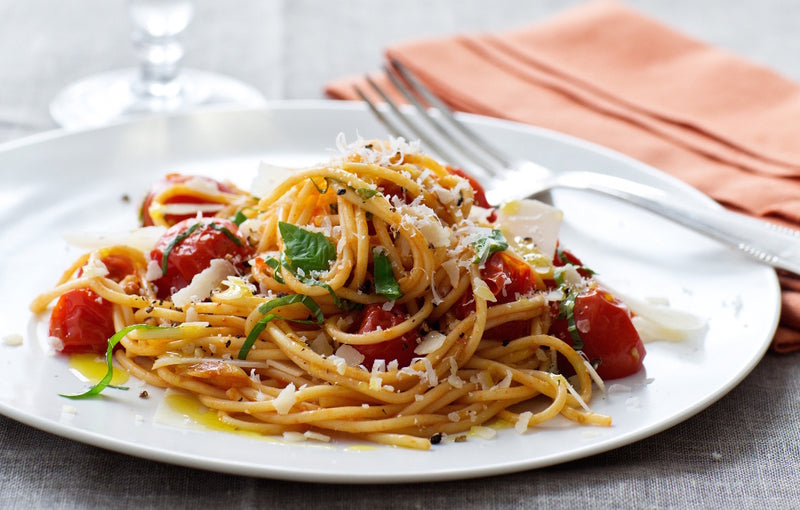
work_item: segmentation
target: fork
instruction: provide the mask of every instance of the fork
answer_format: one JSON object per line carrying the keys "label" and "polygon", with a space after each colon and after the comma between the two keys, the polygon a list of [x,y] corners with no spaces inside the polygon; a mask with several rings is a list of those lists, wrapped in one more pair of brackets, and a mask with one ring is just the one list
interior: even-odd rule
{"label": "fork", "polygon": [[[512,158],[487,142],[458,119],[455,113],[429,90],[399,61],[392,59],[384,68],[393,86],[413,105],[419,115],[414,115],[403,109],[369,76],[365,77],[367,82],[389,108],[381,108],[355,84],[354,90],[381,123],[394,135],[421,142],[429,149],[450,163],[468,170],[480,180],[485,189],[488,201],[494,205],[525,198],[536,198],[549,201],[550,191],[557,188],[579,190],[610,196],[652,212],[737,250],[756,261],[800,277],[800,232],[719,207],[693,206],[670,201],[666,192],[637,182],[601,173],[585,171],[555,171],[531,161]],[[422,120],[428,128],[422,128]]]}

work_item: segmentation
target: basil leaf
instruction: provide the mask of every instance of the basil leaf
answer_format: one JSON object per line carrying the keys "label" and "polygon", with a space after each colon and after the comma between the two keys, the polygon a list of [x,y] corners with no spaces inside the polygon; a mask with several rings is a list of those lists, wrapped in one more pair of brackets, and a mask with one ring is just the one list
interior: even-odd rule
{"label": "basil leaf", "polygon": [[573,291],[568,291],[564,298],[559,304],[558,319],[567,319],[568,331],[573,341],[573,349],[580,350],[585,346],[578,330],[574,313],[574,308],[577,297],[577,292]]}
{"label": "basil leaf", "polygon": [[364,199],[369,199],[373,197],[378,194],[378,190],[377,189],[367,188],[359,188],[355,190],[355,192]]}
{"label": "basil leaf", "polygon": [[242,246],[243,244],[241,240],[232,232],[227,228],[212,222],[208,224],[209,229],[210,228],[221,232],[237,246]]}
{"label": "basil leaf", "polygon": [[325,183],[325,187],[324,189],[319,187],[316,182],[313,178],[309,177],[309,179],[314,186],[320,194],[326,194],[330,187],[330,178],[326,177],[324,179]]}
{"label": "basil leaf", "polygon": [[285,283],[280,270],[280,262],[276,259],[272,257],[268,257],[264,259],[264,263],[273,270],[273,277],[277,282],[281,284]]}
{"label": "basil leaf", "polygon": [[576,269],[583,270],[586,274],[591,275],[598,274],[593,270],[583,265],[578,265],[573,263],[570,259],[565,251],[560,246],[556,246],[556,257],[565,265],[569,264],[575,266]]}
{"label": "basil leaf", "polygon": [[295,225],[284,222],[279,222],[279,228],[285,247],[285,253],[293,269],[301,269],[305,272],[317,270],[318,271],[328,270],[332,261],[336,259],[336,249],[334,244],[321,233],[308,231]]}
{"label": "basil leaf", "polygon": [[328,284],[312,278],[300,277],[286,262],[282,253],[279,260],[272,257],[268,257],[264,260],[265,264],[273,270],[273,278],[279,283],[284,284],[285,282],[281,274],[280,268],[281,266],[285,268],[303,283],[307,285],[319,286],[327,290],[334,302],[335,306],[344,311],[352,310],[360,307],[361,305],[348,300],[339,298]]}
{"label": "basil leaf", "polygon": [[180,243],[187,238],[201,226],[201,222],[199,222],[192,225],[172,239],[165,249],[162,255],[161,265],[162,275],[166,275],[168,266],[168,258],[172,250]]}
{"label": "basil leaf", "polygon": [[136,324],[124,328],[117,332],[108,341],[108,345],[106,354],[107,372],[101,380],[84,393],[74,395],[60,394],[60,396],[72,399],[84,399],[98,394],[110,385],[113,375],[113,350],[122,338],[132,331],[140,329],[163,329],[162,327],[143,324]]}
{"label": "basil leaf", "polygon": [[[302,294],[291,294],[266,302],[259,306],[258,311],[264,315],[254,326],[248,334],[238,354],[238,359],[245,360],[248,353],[259,336],[269,322],[275,318],[303,324],[321,324],[324,320],[324,316],[322,311],[318,304],[310,297]],[[268,312],[278,307],[294,304],[299,302],[311,311],[316,320],[293,319],[287,318]]]}
{"label": "basil leaf", "polygon": [[385,254],[377,250],[373,250],[375,288],[377,293],[381,294],[391,300],[399,299],[402,295],[399,285],[394,276],[392,269],[391,262]]}
{"label": "basil leaf", "polygon": [[492,253],[505,250],[508,248],[508,244],[503,235],[501,230],[497,229],[492,229],[489,234],[484,235],[472,243],[473,248],[475,249],[476,255],[473,262],[477,264],[485,262]]}
{"label": "basil leaf", "polygon": [[237,210],[234,216],[230,219],[237,227],[241,226],[242,223],[248,219],[241,210]]}

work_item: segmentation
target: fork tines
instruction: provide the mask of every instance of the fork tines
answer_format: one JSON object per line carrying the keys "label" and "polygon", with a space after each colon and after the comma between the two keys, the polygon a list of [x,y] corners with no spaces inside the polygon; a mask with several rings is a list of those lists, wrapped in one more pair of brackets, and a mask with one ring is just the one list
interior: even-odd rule
{"label": "fork tines", "polygon": [[[451,109],[417,79],[408,69],[395,59],[390,59],[389,64],[383,67],[390,82],[382,86],[370,76],[365,76],[365,81],[387,107],[382,108],[356,84],[353,89],[367,104],[378,120],[395,136],[401,136],[409,140],[419,139],[426,149],[442,158],[452,165],[460,167],[477,176],[492,176],[500,173],[511,165],[510,161],[496,149],[488,144],[477,134],[462,123]],[[414,108],[399,105],[391,96],[398,97],[394,91],[400,92],[401,96]],[[392,87],[394,92],[387,88]]]}

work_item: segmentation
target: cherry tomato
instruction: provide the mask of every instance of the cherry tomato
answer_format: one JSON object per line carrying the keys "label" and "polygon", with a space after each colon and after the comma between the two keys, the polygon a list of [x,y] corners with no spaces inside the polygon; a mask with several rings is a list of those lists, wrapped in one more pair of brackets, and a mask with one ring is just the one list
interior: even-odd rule
{"label": "cherry tomato", "polygon": [[[198,180],[203,181],[211,186],[215,186],[218,191],[224,193],[235,193],[234,189],[227,185],[209,177],[193,175],[185,175],[172,173],[167,175],[153,184],[148,194],[141,205],[140,214],[141,221],[143,226],[153,226],[155,223],[149,212],[150,207],[155,196],[161,193],[171,186],[185,183],[190,180]],[[201,197],[190,195],[176,195],[167,199],[164,203],[171,204],[212,204],[217,203]],[[169,227],[183,220],[196,217],[197,212],[178,215],[172,214],[165,215],[164,219]],[[202,216],[213,216],[214,212],[202,212]]]}
{"label": "cherry tomato", "polygon": [[227,259],[239,267],[249,258],[252,250],[239,232],[235,224],[228,220],[219,218],[198,220],[194,218],[184,220],[168,229],[159,240],[149,256],[161,266],[164,252],[168,251],[166,272],[158,279],[153,282],[157,288],[158,299],[165,299],[189,284],[194,276],[210,266],[211,259]]}
{"label": "cherry tomato", "polygon": [[57,301],[50,317],[49,330],[49,335],[61,339],[63,346],[59,351],[65,353],[96,352],[105,354],[108,344],[108,339],[115,334],[112,312],[112,304],[90,289],[82,288],[77,288],[68,291],[61,295]]}
{"label": "cherry tomato", "polygon": [[468,180],[474,192],[474,200],[477,205],[484,208],[489,209],[493,207],[488,203],[483,186],[472,176],[460,168],[451,167],[447,167],[447,170],[452,174],[457,175]]}
{"label": "cherry tomato", "polygon": [[[529,294],[536,288],[530,265],[503,252],[495,252],[489,257],[481,270],[481,278],[485,281],[497,300],[489,306],[511,302],[516,300],[518,296]],[[530,320],[520,320],[508,322],[486,331],[484,335],[486,338],[499,339],[506,339],[524,336],[530,334]],[[474,299],[471,292],[467,292],[452,308],[457,318],[463,319],[475,310]]]}
{"label": "cherry tomato", "polygon": [[553,266],[560,267],[570,264],[576,267],[579,274],[585,278],[591,276],[591,272],[583,267],[583,264],[579,258],[569,251],[557,246],[556,252],[553,258]]}
{"label": "cherry tomato", "polygon": [[380,181],[377,186],[380,191],[387,199],[391,200],[392,197],[398,197],[401,201],[406,202],[406,190],[396,183],[391,181]]}
{"label": "cherry tomato", "polygon": [[[376,359],[383,359],[387,364],[396,359],[400,368],[407,367],[415,356],[414,350],[418,343],[419,334],[415,329],[401,336],[380,343],[365,345],[353,345],[365,358],[363,362],[364,366],[370,369]],[[397,325],[407,319],[407,315],[398,305],[389,310],[384,310],[380,304],[370,304],[362,310],[360,319],[358,333],[362,334],[374,331],[379,328],[386,329]]]}
{"label": "cherry tomato", "polygon": [[[634,374],[642,368],[646,350],[631,320],[631,313],[625,305],[603,289],[595,288],[580,294],[575,300],[573,311],[575,322],[583,344],[582,350],[591,363],[600,362],[596,370],[602,379],[614,379]],[[550,334],[573,346],[573,340],[569,332],[567,319],[557,319],[551,324]]]}
{"label": "cherry tomato", "polygon": [[[101,257],[100,261],[106,266],[109,273],[106,277],[118,283],[123,280],[126,276],[136,273],[136,263],[129,257],[115,253],[111,253]],[[82,276],[83,270],[82,267],[78,272],[78,276]]]}

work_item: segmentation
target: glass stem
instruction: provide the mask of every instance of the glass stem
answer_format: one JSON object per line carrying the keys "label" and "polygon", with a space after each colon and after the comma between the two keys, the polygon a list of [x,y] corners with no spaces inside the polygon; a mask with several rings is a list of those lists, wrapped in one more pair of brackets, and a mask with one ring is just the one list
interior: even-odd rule
{"label": "glass stem", "polygon": [[185,51],[178,37],[188,25],[193,15],[194,7],[190,0],[129,0],[129,9],[134,28],[132,36],[133,45],[140,61],[139,81],[134,86],[134,92],[142,96],[167,100],[177,97],[182,91],[178,79],[181,61]]}

